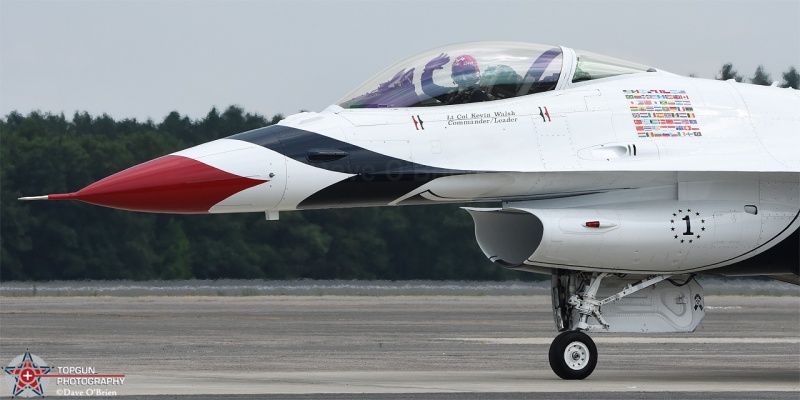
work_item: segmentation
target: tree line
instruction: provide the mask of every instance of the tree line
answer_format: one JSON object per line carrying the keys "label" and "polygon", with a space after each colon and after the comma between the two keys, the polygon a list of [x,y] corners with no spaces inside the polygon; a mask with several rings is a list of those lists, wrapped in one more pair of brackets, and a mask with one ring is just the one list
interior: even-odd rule
{"label": "tree line", "polygon": [[[105,114],[95,118],[84,111],[67,118],[62,114],[33,112],[25,116],[13,111],[0,122],[0,280],[155,279],[212,279],[231,278],[254,279],[442,279],[479,280],[538,279],[544,277],[502,269],[487,260],[476,244],[470,215],[453,205],[442,205],[285,212],[278,221],[266,221],[263,214],[189,215],[150,214],[110,209],[77,202],[19,202],[21,196],[72,192],[133,165],[201,143],[280,122],[281,114],[268,118],[233,105],[221,112],[214,108],[203,119],[192,120],[173,111],[159,123],[129,119],[117,121]],[[793,66],[784,76],[786,86],[798,88],[798,74]],[[738,73],[727,63],[718,79],[737,79]]]}
{"label": "tree line", "polygon": [[[784,88],[789,88],[800,89],[800,74],[793,65],[787,71],[782,74],[782,82],[777,86]],[[759,65],[753,75],[753,76],[748,79],[749,83],[767,86],[774,84],[770,73],[766,72],[763,65]],[[725,63],[720,71],[720,75],[714,77],[719,80],[728,80],[732,79],[738,82],[744,82],[745,78],[738,73],[733,67],[732,63]]]}

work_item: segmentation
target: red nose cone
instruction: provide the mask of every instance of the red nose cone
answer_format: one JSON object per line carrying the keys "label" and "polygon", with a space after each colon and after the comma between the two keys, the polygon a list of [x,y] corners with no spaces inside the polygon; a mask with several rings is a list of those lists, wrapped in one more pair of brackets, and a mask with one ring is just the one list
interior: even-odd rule
{"label": "red nose cone", "polygon": [[138,165],[108,177],[86,187],[75,193],[48,195],[49,200],[78,200],[93,204],[127,210],[168,213],[205,213],[216,204],[236,193],[268,181],[243,177],[226,172],[190,158],[173,155],[168,155],[163,157]]}

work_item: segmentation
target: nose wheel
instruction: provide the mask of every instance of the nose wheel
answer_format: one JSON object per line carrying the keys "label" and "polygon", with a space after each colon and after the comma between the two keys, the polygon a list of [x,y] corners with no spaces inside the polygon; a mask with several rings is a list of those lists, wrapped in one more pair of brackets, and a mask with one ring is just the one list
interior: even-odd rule
{"label": "nose wheel", "polygon": [[549,352],[549,360],[551,368],[560,378],[565,379],[579,380],[587,377],[592,373],[596,366],[597,360],[597,349],[592,339],[586,334],[580,331],[567,331],[558,335],[551,344]]}

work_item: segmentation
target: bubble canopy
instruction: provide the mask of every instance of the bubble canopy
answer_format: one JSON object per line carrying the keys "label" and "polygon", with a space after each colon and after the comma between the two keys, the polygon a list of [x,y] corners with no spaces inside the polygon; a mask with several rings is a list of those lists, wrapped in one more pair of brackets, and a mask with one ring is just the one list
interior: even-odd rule
{"label": "bubble canopy", "polygon": [[410,57],[384,70],[354,90],[336,104],[344,108],[387,108],[433,106],[510,98],[554,89],[562,72],[563,56],[561,47],[535,44],[503,42],[481,42],[454,45],[433,49]]}

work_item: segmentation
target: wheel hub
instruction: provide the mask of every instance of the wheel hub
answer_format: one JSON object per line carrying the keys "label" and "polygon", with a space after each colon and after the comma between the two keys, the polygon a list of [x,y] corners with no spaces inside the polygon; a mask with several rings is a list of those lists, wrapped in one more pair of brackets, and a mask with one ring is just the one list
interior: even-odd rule
{"label": "wheel hub", "polygon": [[588,365],[590,357],[588,347],[580,342],[576,341],[569,344],[566,348],[564,354],[564,359],[568,367],[574,370],[579,370]]}

